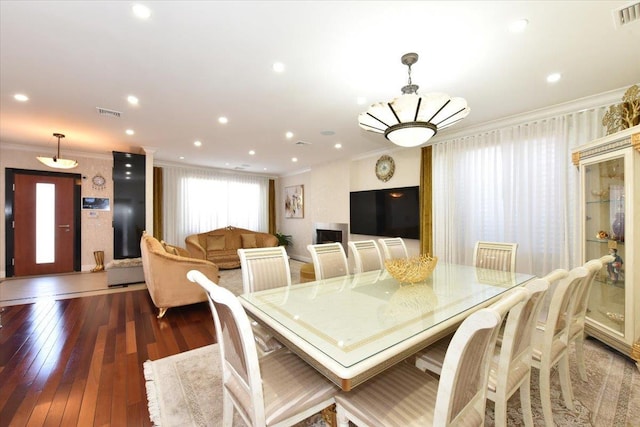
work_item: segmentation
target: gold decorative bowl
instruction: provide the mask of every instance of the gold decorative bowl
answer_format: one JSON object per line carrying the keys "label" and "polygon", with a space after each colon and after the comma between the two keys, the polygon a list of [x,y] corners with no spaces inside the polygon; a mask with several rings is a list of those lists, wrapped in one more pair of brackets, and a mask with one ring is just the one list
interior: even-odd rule
{"label": "gold decorative bowl", "polygon": [[386,270],[397,280],[402,283],[417,283],[423,281],[432,273],[436,266],[438,258],[425,255],[418,255],[420,256],[404,259],[390,259],[385,261]]}

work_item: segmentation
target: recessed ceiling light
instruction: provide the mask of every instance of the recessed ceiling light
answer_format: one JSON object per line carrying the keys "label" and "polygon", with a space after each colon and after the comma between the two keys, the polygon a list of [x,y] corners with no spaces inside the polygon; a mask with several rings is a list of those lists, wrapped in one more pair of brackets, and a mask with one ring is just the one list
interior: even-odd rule
{"label": "recessed ceiling light", "polygon": [[131,104],[134,105],[138,105],[139,101],[138,98],[132,95],[130,95],[127,97],[127,101]]}
{"label": "recessed ceiling light", "polygon": [[267,171],[267,168],[265,167],[262,169],[265,171]]}
{"label": "recessed ceiling light", "polygon": [[130,129],[128,129],[124,132],[128,135],[133,135],[135,134],[134,130]]}
{"label": "recessed ceiling light", "polygon": [[254,150],[250,150],[249,153],[249,155],[255,155],[255,151]]}
{"label": "recessed ceiling light", "polygon": [[181,160],[184,160],[186,158],[183,156],[179,156],[180,161]]}
{"label": "recessed ceiling light", "polygon": [[133,166],[129,163],[128,163],[124,165],[126,166],[124,167],[130,168]]}
{"label": "recessed ceiling light", "polygon": [[151,15],[151,11],[147,6],[140,4],[135,4],[132,6],[132,10],[135,16],[141,19],[148,19]]}
{"label": "recessed ceiling light", "polygon": [[29,100],[28,96],[27,96],[23,94],[15,94],[14,97],[15,100],[22,102],[28,101]]}
{"label": "recessed ceiling light", "polygon": [[281,62],[275,62],[272,66],[274,72],[281,73],[285,70],[285,65]]}
{"label": "recessed ceiling light", "polygon": [[293,132],[288,131],[285,135],[287,139],[291,139],[294,135]]}
{"label": "recessed ceiling light", "polygon": [[290,160],[293,162],[297,162],[298,160],[298,158],[294,157]]}
{"label": "recessed ceiling light", "polygon": [[342,144],[341,143],[337,143],[333,146],[337,149],[338,149],[342,148]]}
{"label": "recessed ceiling light", "polygon": [[554,83],[558,82],[561,78],[562,77],[560,73],[551,73],[553,74],[549,74],[546,79],[548,83]]}
{"label": "recessed ceiling light", "polygon": [[514,33],[519,33],[524,31],[528,25],[529,21],[526,19],[519,19],[517,20],[512,22],[509,26],[509,30]]}
{"label": "recessed ceiling light", "polygon": [[198,140],[197,140],[195,141],[194,142],[194,146],[198,147],[202,146],[202,142]]}
{"label": "recessed ceiling light", "polygon": [[131,175],[132,172],[130,171],[126,171],[125,174],[127,175]]}
{"label": "recessed ceiling light", "polygon": [[218,118],[218,122],[222,124],[227,124],[228,122],[228,118],[223,116],[222,116]]}

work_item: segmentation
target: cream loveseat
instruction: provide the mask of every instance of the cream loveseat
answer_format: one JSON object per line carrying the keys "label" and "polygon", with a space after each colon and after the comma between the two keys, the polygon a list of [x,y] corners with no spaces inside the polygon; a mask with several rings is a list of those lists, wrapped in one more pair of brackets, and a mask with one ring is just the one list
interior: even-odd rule
{"label": "cream loveseat", "polygon": [[163,318],[168,308],[186,305],[207,301],[207,296],[200,286],[189,281],[186,276],[189,270],[198,270],[215,283],[219,283],[219,270],[217,266],[209,261],[191,258],[186,249],[164,244],[149,234],[143,233],[140,245],[141,249],[144,278],[153,303],[159,310],[158,318]]}
{"label": "cream loveseat", "polygon": [[187,236],[185,240],[187,248],[192,257],[200,259],[205,259],[214,263],[221,269],[231,269],[240,267],[240,261],[237,250],[241,248],[274,247],[278,245],[278,240],[276,236],[268,233],[257,232],[245,229],[228,226],[227,227],[203,233]]}

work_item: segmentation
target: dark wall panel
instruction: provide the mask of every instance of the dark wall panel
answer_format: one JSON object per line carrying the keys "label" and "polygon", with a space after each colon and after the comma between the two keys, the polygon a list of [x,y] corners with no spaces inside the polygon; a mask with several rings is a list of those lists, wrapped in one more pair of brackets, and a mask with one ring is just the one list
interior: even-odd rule
{"label": "dark wall panel", "polygon": [[135,258],[140,257],[140,242],[142,233],[145,229],[145,164],[145,156],[141,155],[113,151],[114,164],[113,169],[114,193],[113,219],[114,239],[114,259]]}

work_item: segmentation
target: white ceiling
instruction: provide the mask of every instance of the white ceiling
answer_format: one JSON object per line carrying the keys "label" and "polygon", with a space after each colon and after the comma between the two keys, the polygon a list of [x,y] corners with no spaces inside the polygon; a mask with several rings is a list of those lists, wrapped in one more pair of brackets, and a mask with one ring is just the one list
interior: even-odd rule
{"label": "white ceiling", "polygon": [[[138,151],[140,147],[153,147],[158,160],[278,175],[293,173],[326,162],[363,155],[394,147],[382,135],[365,132],[357,125],[357,115],[374,102],[393,99],[407,81],[407,69],[399,62],[403,53],[416,52],[421,56],[411,76],[422,92],[443,92],[466,98],[472,110],[469,116],[446,132],[632,85],[640,80],[640,20],[616,30],[611,11],[629,1],[474,1],[464,2],[338,1],[142,1],[153,13],[146,22],[132,16],[131,1],[0,1],[0,142],[7,144],[31,144],[50,156],[55,153],[54,131],[66,134],[61,150],[85,152]],[[508,24],[521,17],[530,20],[525,33],[512,34]],[[120,119],[97,114],[96,107],[120,111]],[[544,79],[551,72],[562,72],[562,81],[551,85]],[[285,63],[285,72],[278,74],[271,69],[276,60]],[[17,93],[27,94],[31,100],[22,104],[12,98]],[[131,93],[141,100],[138,106],[129,105],[126,99]],[[229,124],[218,124],[218,116],[227,116]],[[358,97],[365,97],[368,105],[357,105]],[[295,133],[291,141],[285,138],[286,130]],[[136,130],[132,137],[123,132],[128,128]],[[199,149],[192,144],[197,139],[204,143]],[[300,140],[312,145],[295,145]]]}

